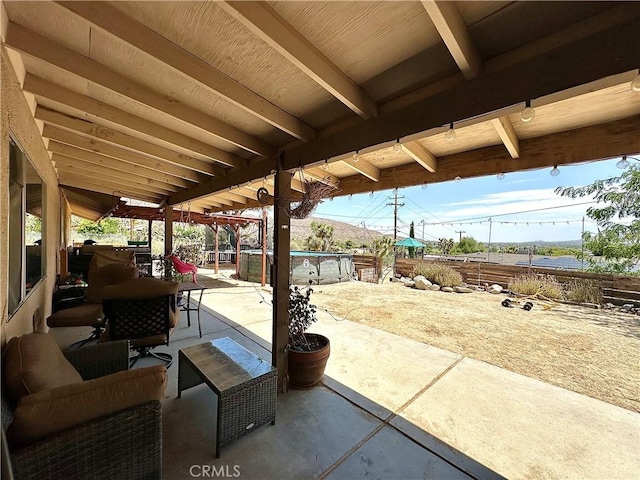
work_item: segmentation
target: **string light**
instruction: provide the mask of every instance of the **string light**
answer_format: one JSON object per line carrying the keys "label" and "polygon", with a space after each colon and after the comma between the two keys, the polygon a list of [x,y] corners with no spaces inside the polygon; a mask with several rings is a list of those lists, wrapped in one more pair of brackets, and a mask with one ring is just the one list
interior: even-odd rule
{"label": "string light", "polygon": [[393,151],[397,153],[402,151],[402,145],[398,139],[396,143],[393,146]]}
{"label": "string light", "polygon": [[555,165],[551,171],[550,170],[550,175],[554,177],[557,177],[560,173],[560,172],[556,164],[556,167]]}
{"label": "string light", "polygon": [[352,158],[353,158],[353,162],[357,164],[360,159],[360,156],[358,151],[356,151]]}
{"label": "string light", "polygon": [[374,194],[374,193],[372,190],[369,195],[369,198],[373,198]]}
{"label": "string light", "polygon": [[525,107],[521,113],[521,120],[526,123],[532,121],[535,116],[535,111],[531,106],[531,102],[532,101],[528,100],[525,103]]}
{"label": "string light", "polygon": [[422,190],[426,190],[428,186],[427,182],[424,182],[421,186]]}
{"label": "string light", "polygon": [[326,171],[329,169],[328,161],[326,158],[323,165],[322,164],[322,168],[325,172]]}
{"label": "string light", "polygon": [[616,164],[617,168],[621,169],[625,169],[629,164],[629,162],[627,159],[627,155],[624,155]]}
{"label": "string light", "polygon": [[448,141],[452,141],[455,139],[456,135],[456,133],[454,129],[454,125],[453,122],[451,122],[449,128],[445,134],[445,139]]}
{"label": "string light", "polygon": [[505,174],[502,172],[501,172],[497,175],[497,179],[499,180],[503,180],[505,178]]}
{"label": "string light", "polygon": [[640,73],[639,75],[635,77],[633,81],[631,83],[631,89],[636,92],[640,92]]}
{"label": "string light", "polygon": [[454,180],[456,183],[461,181],[461,177],[460,176],[456,176]]}

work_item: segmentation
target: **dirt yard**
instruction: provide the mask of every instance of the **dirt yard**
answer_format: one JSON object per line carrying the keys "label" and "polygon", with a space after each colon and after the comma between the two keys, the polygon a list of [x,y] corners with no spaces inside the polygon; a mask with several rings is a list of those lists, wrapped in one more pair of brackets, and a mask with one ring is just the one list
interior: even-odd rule
{"label": "dirt yard", "polygon": [[504,308],[500,303],[507,296],[478,292],[461,294],[418,290],[405,287],[399,283],[372,284],[355,282],[314,287],[312,299],[317,306],[335,315],[499,366],[633,411],[640,412],[640,316],[612,311],[534,301],[534,308],[528,312],[521,308]]}

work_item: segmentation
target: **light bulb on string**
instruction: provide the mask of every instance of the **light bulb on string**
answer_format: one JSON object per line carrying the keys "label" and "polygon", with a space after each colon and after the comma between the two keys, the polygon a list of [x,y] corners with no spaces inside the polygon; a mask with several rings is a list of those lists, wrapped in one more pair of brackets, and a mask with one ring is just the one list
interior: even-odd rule
{"label": "light bulb on string", "polygon": [[369,195],[369,198],[373,198],[374,197],[374,193],[372,190]]}
{"label": "light bulb on string", "polygon": [[325,160],[323,166],[322,164],[322,168],[325,172],[326,171],[329,169],[328,160]]}
{"label": "light bulb on string", "polygon": [[445,139],[448,141],[452,141],[455,139],[456,135],[456,133],[454,129],[454,125],[453,122],[451,122],[449,128],[445,134]]}
{"label": "light bulb on string", "polygon": [[497,179],[499,180],[503,180],[505,178],[505,174],[502,172],[501,172],[497,175]]}
{"label": "light bulb on string", "polygon": [[527,122],[532,121],[535,116],[535,111],[531,106],[531,101],[527,100],[525,104],[525,108],[524,109],[521,113],[521,120],[526,123]]}
{"label": "light bulb on string", "polygon": [[397,153],[402,151],[402,146],[399,140],[399,138],[396,143],[393,146],[393,151]]}
{"label": "light bulb on string", "polygon": [[461,181],[462,180],[460,176],[456,176],[454,179],[455,182],[457,183]]}
{"label": "light bulb on string", "polygon": [[629,165],[629,161],[627,159],[627,155],[625,155],[616,163],[616,167],[620,169],[624,169]]}
{"label": "light bulb on string", "polygon": [[353,194],[350,194],[348,197],[349,200],[352,200],[353,196]]}
{"label": "light bulb on string", "polygon": [[426,190],[428,186],[427,182],[424,182],[421,186],[422,190]]}
{"label": "light bulb on string", "polygon": [[358,163],[359,159],[360,161],[360,156],[358,151],[356,151],[352,158],[354,163]]}
{"label": "light bulb on string", "polygon": [[560,173],[559,168],[558,170],[557,164],[556,167],[555,165],[551,171],[550,170],[550,175],[554,177],[557,177]]}
{"label": "light bulb on string", "polygon": [[631,89],[636,92],[640,92],[640,74],[636,76],[631,83]]}

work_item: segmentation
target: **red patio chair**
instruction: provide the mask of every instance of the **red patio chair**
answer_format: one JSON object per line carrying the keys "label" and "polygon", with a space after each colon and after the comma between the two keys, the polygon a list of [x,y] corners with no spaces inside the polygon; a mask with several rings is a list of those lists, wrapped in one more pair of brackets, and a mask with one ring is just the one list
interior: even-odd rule
{"label": "red patio chair", "polygon": [[197,270],[197,266],[183,261],[177,257],[173,255],[166,256],[171,260],[176,271],[181,274],[192,273],[193,283],[197,283],[196,278]]}

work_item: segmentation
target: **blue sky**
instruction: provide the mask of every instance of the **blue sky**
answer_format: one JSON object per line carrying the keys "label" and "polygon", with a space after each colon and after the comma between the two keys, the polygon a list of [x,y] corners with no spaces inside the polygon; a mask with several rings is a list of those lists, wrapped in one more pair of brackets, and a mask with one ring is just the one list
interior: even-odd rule
{"label": "blue sky", "polygon": [[[467,232],[462,234],[488,244],[491,223],[491,242],[522,242],[576,240],[581,238],[582,218],[590,205],[583,205],[590,199],[586,198],[572,200],[554,193],[555,187],[580,186],[588,184],[595,180],[620,175],[622,171],[616,167],[617,159],[558,167],[561,173],[553,178],[549,173],[551,168],[506,174],[504,180],[498,180],[496,176],[460,180],[431,185],[424,189],[420,186],[398,189],[399,202],[404,204],[398,211],[399,237],[408,236],[410,223],[415,221],[415,238],[421,239],[424,225],[424,240],[434,240],[443,237],[458,239],[460,230]],[[393,207],[387,204],[393,202],[393,190],[388,190],[369,194],[355,195],[351,198],[341,197],[325,202],[318,206],[314,216],[360,225],[364,222],[367,228],[393,235]],[[596,232],[596,225],[587,219],[584,230]]]}

